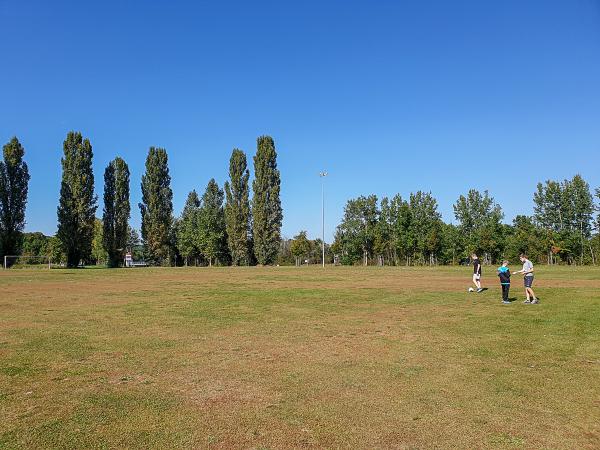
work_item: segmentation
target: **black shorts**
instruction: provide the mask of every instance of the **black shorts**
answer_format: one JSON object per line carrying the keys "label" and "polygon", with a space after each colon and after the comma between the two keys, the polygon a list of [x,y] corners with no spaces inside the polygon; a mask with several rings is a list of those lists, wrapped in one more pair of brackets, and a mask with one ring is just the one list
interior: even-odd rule
{"label": "black shorts", "polygon": [[531,288],[534,280],[534,276],[525,276],[524,279],[524,286],[527,288]]}

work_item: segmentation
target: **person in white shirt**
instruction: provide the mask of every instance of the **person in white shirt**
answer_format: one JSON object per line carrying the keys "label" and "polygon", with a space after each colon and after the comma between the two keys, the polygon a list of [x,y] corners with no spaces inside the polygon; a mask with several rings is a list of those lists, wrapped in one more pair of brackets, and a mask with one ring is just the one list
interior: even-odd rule
{"label": "person in white shirt", "polygon": [[539,302],[532,288],[534,277],[534,268],[533,263],[529,260],[525,254],[521,254],[520,259],[523,264],[523,270],[513,273],[513,275],[520,274],[524,274],[524,282],[526,298],[524,302],[526,304],[538,304]]}

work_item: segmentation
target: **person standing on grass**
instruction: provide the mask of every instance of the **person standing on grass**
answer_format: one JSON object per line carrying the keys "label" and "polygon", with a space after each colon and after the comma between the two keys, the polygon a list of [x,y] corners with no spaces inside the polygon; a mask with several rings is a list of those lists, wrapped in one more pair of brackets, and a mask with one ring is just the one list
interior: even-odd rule
{"label": "person standing on grass", "polygon": [[497,268],[498,276],[500,280],[502,291],[502,304],[510,304],[509,298],[510,282],[511,273],[508,267],[509,261],[504,260],[501,267]]}
{"label": "person standing on grass", "polygon": [[538,304],[539,302],[532,288],[532,286],[534,279],[534,268],[533,263],[529,260],[525,254],[521,254],[520,259],[523,264],[523,270],[513,273],[513,275],[520,274],[524,274],[524,284],[526,297],[525,304]]}
{"label": "person standing on grass", "polygon": [[482,269],[481,263],[478,257],[475,253],[472,254],[473,268],[474,266],[473,283],[475,284],[478,293],[482,292],[483,290],[481,283]]}

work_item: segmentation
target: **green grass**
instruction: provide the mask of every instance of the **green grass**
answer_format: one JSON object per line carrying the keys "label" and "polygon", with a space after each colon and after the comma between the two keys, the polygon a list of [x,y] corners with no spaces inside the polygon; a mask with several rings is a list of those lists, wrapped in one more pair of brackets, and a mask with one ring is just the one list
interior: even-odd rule
{"label": "green grass", "polygon": [[513,304],[502,305],[494,276],[483,278],[490,290],[482,294],[468,294],[469,268],[251,268],[96,270],[13,270],[0,272],[0,448],[566,448],[600,448],[600,272],[599,268],[537,267],[535,289],[543,303],[524,306],[518,278],[512,286]]}

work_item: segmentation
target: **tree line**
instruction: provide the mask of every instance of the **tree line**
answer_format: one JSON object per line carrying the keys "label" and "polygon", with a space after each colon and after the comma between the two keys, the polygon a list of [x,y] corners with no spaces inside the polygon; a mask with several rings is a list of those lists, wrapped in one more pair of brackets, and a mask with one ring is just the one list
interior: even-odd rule
{"label": "tree line", "polygon": [[[58,229],[56,236],[48,237],[40,233],[24,233],[29,177],[24,148],[15,136],[3,148],[3,159],[0,163],[0,256],[11,255],[47,256],[70,267],[93,263],[116,267],[121,266],[127,251],[153,265],[252,265],[321,263],[321,239],[310,240],[304,230],[291,239],[281,238],[283,215],[280,198],[281,181],[274,140],[268,136],[259,136],[254,161],[254,178],[251,185],[246,153],[234,148],[229,161],[229,178],[222,188],[211,178],[201,196],[194,190],[189,193],[182,214],[175,218],[167,151],[162,148],[150,147],[141,181],[142,200],[138,205],[142,217],[141,236],[130,225],[130,173],[127,163],[118,156],[105,167],[102,218],[97,218],[98,198],[95,193],[92,144],[78,132],[69,132],[63,144],[62,175],[57,213]],[[532,216],[519,215],[509,224],[503,223],[504,215],[501,207],[487,191],[470,190],[453,204],[455,223],[444,223],[438,209],[438,202],[430,192],[417,191],[404,198],[399,194],[392,197],[362,196],[348,201],[332,245],[326,245],[326,261],[357,265],[418,265],[461,264],[474,251],[488,264],[504,258],[515,259],[520,252],[528,253],[531,259],[549,264],[596,264],[600,248],[600,189],[592,192],[589,185],[579,174],[571,179],[539,183],[533,197]]]}
{"label": "tree line", "polygon": [[141,216],[141,238],[129,224],[131,214],[130,195],[130,173],[127,163],[118,156],[105,167],[102,220],[97,218],[98,198],[94,191],[93,150],[90,141],[78,132],[69,132],[63,144],[62,173],[59,202],[57,210],[58,229],[55,237],[48,237],[40,233],[24,233],[29,175],[23,148],[16,137],[4,146],[4,161],[0,162],[0,255],[50,256],[55,262],[62,262],[69,268],[100,261],[110,267],[122,266],[126,252],[131,251],[153,265],[199,264],[268,265],[276,262],[280,246],[283,214],[280,198],[280,177],[274,140],[269,135],[257,138],[251,199],[249,184],[250,176],[245,152],[234,148],[229,163],[229,179],[222,190],[214,179],[210,180],[203,195],[199,197],[195,190],[189,193],[185,207],[180,217],[173,215],[173,196],[166,149],[150,147],[141,182],[142,200],[139,205]]}
{"label": "tree line", "polygon": [[[527,253],[531,259],[549,264],[596,264],[600,246],[600,214],[594,217],[595,211],[600,211],[600,203],[596,205],[589,185],[579,174],[568,180],[539,183],[533,197],[534,212],[532,216],[518,215],[511,224],[503,224],[504,215],[501,207],[487,191],[469,190],[466,195],[461,195],[453,206],[456,223],[445,223],[441,218],[437,201],[430,192],[417,191],[404,198],[399,194],[391,198],[385,197],[379,201],[376,195],[362,196],[348,201],[345,207],[343,219],[337,228],[331,252],[339,256],[341,264],[409,265],[457,264],[463,262],[474,252],[481,256],[486,263],[495,263],[505,258],[516,260],[520,253]],[[600,201],[600,189],[596,189],[595,198]]]}

